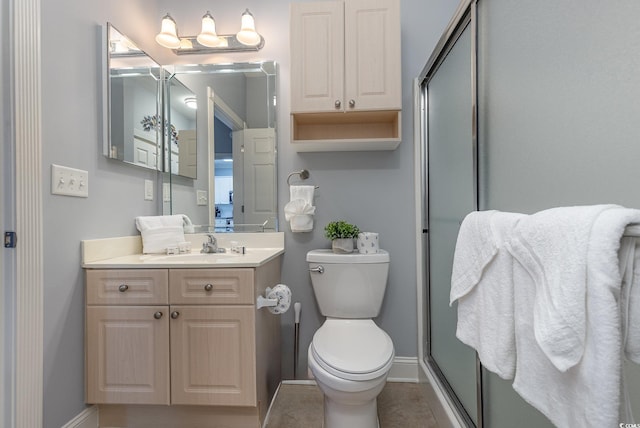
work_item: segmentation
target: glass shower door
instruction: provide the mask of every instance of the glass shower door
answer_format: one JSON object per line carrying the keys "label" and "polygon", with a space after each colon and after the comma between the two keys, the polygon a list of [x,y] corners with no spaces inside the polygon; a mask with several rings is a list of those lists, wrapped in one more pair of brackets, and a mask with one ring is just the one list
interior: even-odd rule
{"label": "glass shower door", "polygon": [[457,306],[449,307],[449,298],[453,257],[458,231],[463,218],[469,213],[477,209],[476,150],[473,137],[474,91],[473,55],[472,24],[468,21],[459,28],[457,38],[453,36],[450,46],[432,72],[427,75],[423,85],[425,105],[425,131],[427,143],[427,173],[428,293],[429,331],[428,335],[429,363],[464,410],[472,423],[479,426],[475,352],[456,338]]}

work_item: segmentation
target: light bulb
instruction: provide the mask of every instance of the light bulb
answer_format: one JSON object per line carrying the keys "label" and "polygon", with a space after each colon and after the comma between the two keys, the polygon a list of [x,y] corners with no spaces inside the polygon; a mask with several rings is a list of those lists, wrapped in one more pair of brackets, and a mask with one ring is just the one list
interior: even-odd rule
{"label": "light bulb", "polygon": [[219,46],[220,40],[216,33],[215,21],[208,10],[207,12],[202,18],[202,24],[201,33],[197,36],[197,40],[201,45],[209,47],[214,47]]}
{"label": "light bulb", "polygon": [[236,35],[237,40],[241,43],[248,46],[255,46],[259,44],[261,40],[260,35],[256,32],[255,27],[255,21],[253,16],[247,8],[243,14],[242,13],[241,29]]}
{"label": "light bulb", "polygon": [[162,20],[161,30],[155,38],[157,43],[164,47],[171,49],[175,49],[179,48],[180,44],[180,40],[177,35],[177,27],[175,22],[171,16],[168,13]]}

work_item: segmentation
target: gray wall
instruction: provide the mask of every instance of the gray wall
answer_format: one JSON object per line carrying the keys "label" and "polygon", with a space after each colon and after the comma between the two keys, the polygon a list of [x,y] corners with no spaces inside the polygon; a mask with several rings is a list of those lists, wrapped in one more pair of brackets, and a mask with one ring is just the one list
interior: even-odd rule
{"label": "gray wall", "polygon": [[[485,171],[481,193],[484,208],[529,213],[556,206],[607,203],[615,203],[640,209],[640,171],[638,167],[640,159],[640,86],[638,74],[640,67],[640,28],[637,24],[640,3],[634,0],[607,2],[596,0],[561,2],[546,0],[515,2],[507,0],[480,0],[479,7],[480,144],[485,148],[481,171]],[[487,425],[496,428],[518,426],[534,427],[551,426],[546,419],[516,395],[509,384],[492,375],[486,378]],[[637,365],[627,374],[632,390],[637,392],[640,382]],[[640,408],[640,395],[632,393],[637,415]]]}
{"label": "gray wall", "polygon": [[[134,216],[161,213],[158,191],[154,202],[143,201],[145,178],[161,182],[156,173],[120,164],[104,158],[101,153],[101,61],[99,26],[110,21],[161,64],[184,62],[274,60],[279,63],[278,137],[279,151],[279,208],[288,200],[287,174],[305,167],[312,173],[309,182],[319,186],[315,231],[307,234],[286,233],[286,253],[283,264],[283,281],[291,286],[295,300],[303,303],[301,334],[301,373],[306,373],[306,350],[313,334],[321,322],[311,289],[305,259],[307,250],[329,246],[322,229],[330,220],[343,219],[357,223],[362,229],[380,232],[382,247],[390,251],[392,259],[387,296],[378,323],[391,335],[398,356],[417,357],[414,246],[412,79],[419,73],[457,4],[454,0],[404,0],[402,5],[403,97],[403,142],[395,152],[298,154],[291,149],[289,131],[289,0],[247,0],[241,5],[218,3],[214,12],[220,34],[236,32],[243,8],[249,7],[257,20],[257,27],[267,40],[264,49],[258,53],[222,55],[214,57],[177,56],[155,44],[154,39],[163,13],[171,12],[183,34],[197,34],[201,15],[212,6],[203,0],[178,3],[174,0],[112,1],[60,0],[56,2],[42,2],[42,102],[44,195],[44,350],[44,413],[45,427],[60,427],[84,409],[83,362],[84,295],[79,242],[84,239],[135,234]],[[52,163],[89,170],[89,198],[85,199],[50,195],[50,167]],[[293,311],[283,316],[283,365],[286,378],[292,375]]]}

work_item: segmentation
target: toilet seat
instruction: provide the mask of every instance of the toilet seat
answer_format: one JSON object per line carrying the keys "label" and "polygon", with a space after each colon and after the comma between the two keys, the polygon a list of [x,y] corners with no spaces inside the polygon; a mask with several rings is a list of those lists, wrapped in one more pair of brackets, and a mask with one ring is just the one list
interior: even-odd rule
{"label": "toilet seat", "polygon": [[327,319],[314,335],[311,345],[311,351],[315,360],[324,370],[342,379],[361,381],[374,379],[386,374],[389,370],[393,362],[394,354],[393,344],[390,337],[370,319]]}

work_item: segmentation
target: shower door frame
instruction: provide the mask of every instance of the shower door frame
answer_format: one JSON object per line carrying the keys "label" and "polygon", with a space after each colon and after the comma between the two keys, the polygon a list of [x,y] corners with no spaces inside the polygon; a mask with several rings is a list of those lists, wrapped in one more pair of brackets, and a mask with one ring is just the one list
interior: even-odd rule
{"label": "shower door frame", "polygon": [[474,209],[479,210],[478,150],[477,69],[477,0],[462,0],[419,77],[415,79],[414,89],[415,93],[416,182],[416,191],[417,227],[418,231],[416,247],[418,256],[417,265],[418,274],[419,356],[420,363],[427,374],[440,390],[442,397],[450,405],[453,415],[460,423],[470,427],[483,428],[482,375],[482,367],[476,353],[476,389],[477,425],[472,421],[444,375],[431,355],[431,323],[427,298],[430,294],[429,274],[428,203],[428,122],[425,118],[428,110],[427,85],[466,28],[470,26],[471,36],[471,104],[470,108],[472,119],[473,181]]}

